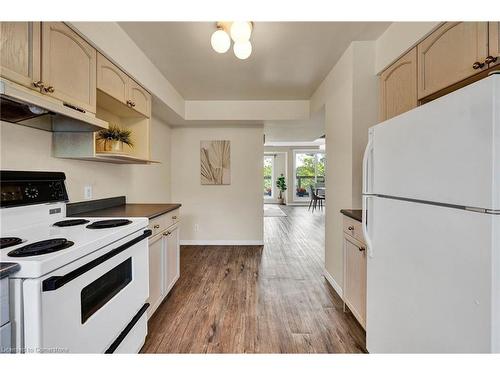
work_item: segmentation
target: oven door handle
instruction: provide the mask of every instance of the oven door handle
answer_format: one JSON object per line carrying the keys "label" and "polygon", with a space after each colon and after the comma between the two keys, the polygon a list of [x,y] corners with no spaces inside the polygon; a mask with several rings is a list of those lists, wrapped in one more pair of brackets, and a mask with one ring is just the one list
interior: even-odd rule
{"label": "oven door handle", "polygon": [[47,279],[42,282],[42,290],[43,292],[56,290],[78,277],[99,265],[122,252],[141,241],[151,236],[152,232],[150,229],[146,229],[143,234],[125,243],[105,254],[74,270],[63,276],[53,276]]}

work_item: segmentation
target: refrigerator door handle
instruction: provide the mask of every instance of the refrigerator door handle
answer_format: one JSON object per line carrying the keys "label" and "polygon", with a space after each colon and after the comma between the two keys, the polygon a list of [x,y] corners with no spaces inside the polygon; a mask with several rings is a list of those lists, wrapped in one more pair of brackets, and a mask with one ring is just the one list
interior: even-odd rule
{"label": "refrigerator door handle", "polygon": [[369,131],[369,138],[365,150],[363,157],[362,172],[362,190],[363,194],[370,194],[371,192],[367,190],[372,187],[370,186],[369,188],[369,170],[370,156],[372,152],[373,146],[373,133],[371,129]]}
{"label": "refrigerator door handle", "polygon": [[367,246],[367,253],[370,258],[374,257],[373,256],[373,249],[371,240],[369,236],[368,225],[367,221],[368,203],[368,199],[373,197],[369,196],[363,196],[362,199],[362,229],[363,235]]}

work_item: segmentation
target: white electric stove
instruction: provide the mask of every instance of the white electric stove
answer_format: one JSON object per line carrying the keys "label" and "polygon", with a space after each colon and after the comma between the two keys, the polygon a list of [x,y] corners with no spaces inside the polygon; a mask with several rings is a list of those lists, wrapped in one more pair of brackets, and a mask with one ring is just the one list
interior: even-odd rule
{"label": "white electric stove", "polygon": [[148,218],[67,218],[65,212],[67,197],[64,173],[52,172],[35,172],[1,171],[0,258],[1,262],[14,262],[20,264],[20,270],[10,277],[10,318],[12,330],[11,352],[60,352],[87,353],[138,352],[143,345],[147,331],[147,320],[145,312],[148,306],[148,250],[147,239],[151,233],[147,228]]}

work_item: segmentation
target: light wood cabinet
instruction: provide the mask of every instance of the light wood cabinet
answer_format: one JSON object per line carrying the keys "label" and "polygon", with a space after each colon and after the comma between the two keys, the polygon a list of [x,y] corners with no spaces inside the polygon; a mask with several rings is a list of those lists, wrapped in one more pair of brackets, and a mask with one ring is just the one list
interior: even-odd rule
{"label": "light wood cabinet", "polygon": [[175,226],[163,234],[166,239],[166,252],[165,273],[165,279],[164,283],[166,292],[168,294],[176,282],[179,278],[180,274],[180,256],[179,233],[179,228]]}
{"label": "light wood cabinet", "polygon": [[151,237],[149,240],[149,294],[148,303],[151,305],[148,309],[148,316],[149,318],[152,314],[162,302],[164,296],[163,265],[163,255],[164,239],[162,234]]}
{"label": "light wood cabinet", "polygon": [[60,100],[67,104],[96,114],[96,61],[97,55],[96,50],[75,32],[63,23],[59,22],[42,22],[42,44],[41,75],[44,86],[44,93]]}
{"label": "light wood cabinet", "polygon": [[489,56],[491,56],[493,61],[489,63],[489,67],[500,64],[500,22],[489,22],[488,27],[489,25]]}
{"label": "light wood cabinet", "polygon": [[109,96],[118,102],[129,108],[118,108],[116,103],[111,102],[106,96],[98,95],[98,103],[102,103],[104,107],[111,108],[114,112],[125,113],[129,116],[132,116],[132,110],[149,118],[151,114],[151,95],[124,72],[102,55],[98,53],[97,58],[97,89]]}
{"label": "light wood cabinet", "polygon": [[[176,214],[171,212],[157,217],[150,220],[149,228],[153,230],[153,235],[149,240],[149,287],[150,291],[148,301],[151,305],[148,309],[148,318],[150,318],[174,286],[180,276],[180,255],[179,228],[178,224],[179,220],[179,210],[175,210]],[[176,217],[175,222],[172,222],[172,216]]]}
{"label": "light wood cabinet", "polygon": [[385,70],[380,76],[380,121],[384,121],[412,109],[418,105],[417,94],[417,49],[415,47]]}
{"label": "light wood cabinet", "polygon": [[151,109],[151,95],[137,83],[130,78],[129,89],[129,99],[133,108],[134,109],[147,117],[150,117]]}
{"label": "light wood cabinet", "polygon": [[361,223],[344,215],[344,229],[343,246],[344,262],[343,266],[344,272],[342,298],[345,304],[364,329],[366,326],[366,290],[367,270],[366,247],[364,240],[360,231]]}
{"label": "light wood cabinet", "polygon": [[488,22],[447,22],[440,27],[425,39],[417,45],[418,73],[418,98],[421,99],[438,91],[480,72],[488,67],[484,62],[488,54]]}
{"label": "light wood cabinet", "polygon": [[97,52],[97,88],[125,105],[128,98],[129,86],[128,88],[129,77],[111,62],[101,54]]}
{"label": "light wood cabinet", "polygon": [[7,79],[29,88],[39,90],[33,84],[40,81],[40,66],[41,46],[40,42],[41,34],[41,26],[40,22],[0,22],[0,76]]}

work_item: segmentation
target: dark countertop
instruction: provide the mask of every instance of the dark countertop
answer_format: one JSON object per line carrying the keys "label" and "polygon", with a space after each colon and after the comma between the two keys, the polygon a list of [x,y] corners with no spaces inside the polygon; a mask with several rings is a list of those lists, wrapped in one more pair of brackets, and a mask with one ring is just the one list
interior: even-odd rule
{"label": "dark countertop", "polygon": [[82,213],[72,214],[67,216],[80,217],[84,216],[87,217],[146,217],[151,219],[169,212],[181,207],[181,204],[129,204],[127,203],[122,205],[88,211]]}
{"label": "dark countertop", "polygon": [[20,269],[20,265],[16,263],[6,262],[0,262],[0,279],[2,279],[5,277],[7,277],[16,272]]}
{"label": "dark countertop", "polygon": [[351,218],[360,222],[362,221],[362,210],[360,209],[344,209],[340,210],[341,213]]}

